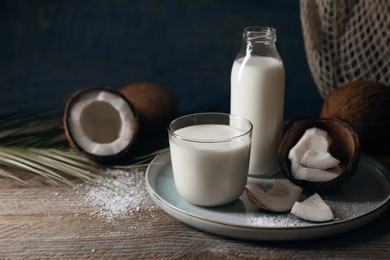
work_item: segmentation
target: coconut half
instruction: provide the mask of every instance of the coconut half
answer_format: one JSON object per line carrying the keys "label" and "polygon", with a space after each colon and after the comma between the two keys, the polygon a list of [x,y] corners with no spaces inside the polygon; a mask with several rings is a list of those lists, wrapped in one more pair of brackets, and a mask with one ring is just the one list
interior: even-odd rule
{"label": "coconut half", "polygon": [[111,88],[101,87],[96,87],[82,90],[77,92],[70,97],[66,104],[63,123],[68,141],[72,147],[82,152],[94,160],[101,162],[106,162],[123,158],[130,150],[136,139],[138,131],[138,118],[135,110],[132,104],[118,91]]}
{"label": "coconut half", "polygon": [[[328,190],[342,184],[352,177],[356,171],[360,157],[359,140],[357,135],[349,125],[339,120],[335,119],[307,118],[296,118],[288,123],[285,128],[283,133],[279,150],[279,159],[281,170],[290,181],[306,190],[310,190],[315,192]],[[332,167],[327,173],[320,169],[319,165],[315,165],[317,169],[312,169],[298,165],[306,151],[312,149],[311,140],[305,141],[301,141],[307,129],[312,129],[313,127],[317,133],[327,133],[332,141],[328,142],[329,148],[318,150],[314,149],[317,153],[328,152],[333,156],[339,160],[339,166]],[[317,148],[324,145],[326,138],[320,138],[315,134],[316,140],[312,140]],[[298,162],[292,163],[291,158],[298,159]],[[300,141],[301,145],[296,146]],[[331,162],[326,162],[326,164],[331,164]],[[338,175],[332,176],[334,174]]]}

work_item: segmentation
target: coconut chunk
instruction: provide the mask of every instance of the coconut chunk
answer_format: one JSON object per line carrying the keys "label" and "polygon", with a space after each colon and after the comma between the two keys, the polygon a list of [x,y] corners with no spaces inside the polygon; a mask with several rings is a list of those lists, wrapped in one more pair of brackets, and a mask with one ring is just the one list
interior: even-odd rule
{"label": "coconut chunk", "polygon": [[247,184],[245,188],[248,198],[252,203],[260,208],[270,211],[275,212],[285,212],[290,210],[294,204],[300,197],[302,192],[301,188],[295,185],[290,182],[276,180],[274,184],[271,189],[266,192],[257,185],[252,183]]}
{"label": "coconut chunk", "polygon": [[316,192],[315,194],[310,197],[302,202],[295,202],[291,210],[291,213],[300,218],[306,220],[314,222],[324,222],[329,221],[334,219],[333,213],[331,209]]}
{"label": "coconut chunk", "polygon": [[292,171],[293,174],[295,178],[299,180],[303,180],[315,182],[325,182],[333,179],[338,177],[343,171],[343,169],[338,165],[334,167],[326,170],[311,168],[306,167],[302,166],[298,166],[296,171]]}
{"label": "coconut chunk", "polygon": [[289,151],[288,159],[293,160],[300,162],[305,153],[309,150],[312,150],[318,152],[328,152],[329,147],[332,142],[331,138],[328,136],[327,132],[318,128],[314,127],[313,128],[307,129],[303,135],[294,147]]}
{"label": "coconut chunk", "polygon": [[[316,127],[312,127],[312,128],[307,129],[296,145],[292,148],[298,151],[302,151],[306,152],[307,150],[311,149],[315,151],[328,151],[328,149],[332,142],[332,139],[331,139],[326,131]],[[302,158],[303,154],[299,153],[300,157]]]}
{"label": "coconut chunk", "polygon": [[310,149],[306,151],[301,160],[301,165],[311,168],[321,169],[323,170],[332,168],[336,166],[340,163],[340,161],[332,156],[329,152],[319,152],[312,149]]}
{"label": "coconut chunk", "polygon": [[322,182],[331,180],[339,176],[339,175],[344,170],[338,165],[340,161],[333,157],[328,151],[332,141],[327,132],[318,128],[314,127],[306,130],[304,134],[293,148],[289,152],[288,157],[291,162],[291,172],[294,177],[299,180],[303,180],[315,182]]}

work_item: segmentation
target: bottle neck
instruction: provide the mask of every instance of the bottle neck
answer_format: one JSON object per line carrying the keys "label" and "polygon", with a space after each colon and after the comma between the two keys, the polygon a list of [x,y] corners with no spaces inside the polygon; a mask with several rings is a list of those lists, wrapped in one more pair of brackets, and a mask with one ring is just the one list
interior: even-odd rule
{"label": "bottle neck", "polygon": [[248,27],[244,28],[243,35],[242,47],[239,53],[236,58],[239,58],[245,56],[260,56],[271,57],[276,58],[280,60],[280,57],[276,48],[275,41],[276,43],[276,30],[271,27],[255,26],[251,26],[253,27]]}
{"label": "bottle neck", "polygon": [[244,28],[243,35],[243,42],[247,45],[253,45],[251,46],[262,44],[275,44],[276,40],[276,31],[274,28],[270,27],[256,26],[251,26],[253,27],[248,27]]}

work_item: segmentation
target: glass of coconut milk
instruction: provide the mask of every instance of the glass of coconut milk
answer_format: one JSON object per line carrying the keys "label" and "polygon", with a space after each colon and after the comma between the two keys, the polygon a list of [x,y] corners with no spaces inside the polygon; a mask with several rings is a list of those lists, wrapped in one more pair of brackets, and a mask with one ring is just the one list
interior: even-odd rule
{"label": "glass of coconut milk", "polygon": [[247,180],[249,164],[251,144],[252,125],[250,121],[244,118],[223,113],[199,113],[185,116],[178,118],[171,122],[168,128],[170,149],[173,173],[176,188],[178,192],[184,199],[193,204],[203,206],[217,206],[229,203],[239,198],[244,191]]}

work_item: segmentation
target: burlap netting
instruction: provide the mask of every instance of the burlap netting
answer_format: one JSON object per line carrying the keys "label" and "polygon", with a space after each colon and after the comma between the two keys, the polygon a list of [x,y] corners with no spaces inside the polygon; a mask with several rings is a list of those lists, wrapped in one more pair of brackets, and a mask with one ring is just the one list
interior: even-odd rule
{"label": "burlap netting", "polygon": [[364,79],[373,80],[389,86],[390,80],[390,0],[374,0],[370,1],[362,0],[300,0],[301,19],[306,53],[310,69],[315,82],[322,97],[326,97],[334,87],[353,80]]}

